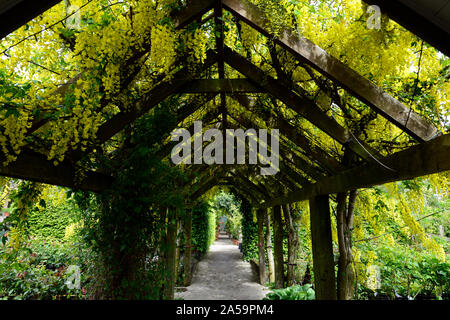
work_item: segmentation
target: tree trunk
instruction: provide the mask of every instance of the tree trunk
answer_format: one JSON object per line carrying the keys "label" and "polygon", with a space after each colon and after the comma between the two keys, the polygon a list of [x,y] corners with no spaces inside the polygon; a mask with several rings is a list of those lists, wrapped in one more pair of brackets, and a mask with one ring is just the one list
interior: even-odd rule
{"label": "tree trunk", "polygon": [[283,288],[284,282],[284,270],[283,247],[283,230],[282,225],[281,206],[275,206],[273,209],[274,238],[275,267],[275,289]]}
{"label": "tree trunk", "polygon": [[167,231],[166,238],[166,246],[167,250],[166,259],[166,279],[164,287],[164,300],[174,300],[175,275],[176,253],[177,226],[176,214],[176,210],[170,207],[168,215]]}
{"label": "tree trunk", "polygon": [[353,258],[352,254],[351,231],[353,227],[353,217],[354,207],[356,199],[357,191],[350,191],[350,195],[347,206],[347,193],[339,193],[337,196],[337,229],[339,248],[339,255],[337,281],[337,291],[338,299],[343,300],[349,300],[353,298],[354,272],[352,266],[352,262]]}
{"label": "tree trunk", "polygon": [[310,199],[310,218],[313,258],[313,267],[316,299],[321,300],[336,300],[337,296],[336,289],[333,250],[332,245],[331,224],[329,204],[329,199],[328,195],[322,195]]}
{"label": "tree trunk", "polygon": [[292,215],[289,204],[285,204],[283,207],[283,211],[285,219],[286,226],[288,231],[288,256],[287,279],[287,285],[292,286],[296,284],[296,278],[295,280],[296,271],[296,267],[298,256],[299,244],[299,240],[298,233],[295,227],[294,221],[294,217]]}
{"label": "tree trunk", "polygon": [[184,284],[185,286],[189,286],[191,282],[191,264],[192,250],[191,246],[192,242],[192,209],[188,209],[188,210],[185,223],[185,236],[186,242],[185,246],[184,265],[184,273],[185,271]]}
{"label": "tree trunk", "polygon": [[257,212],[258,234],[258,242],[259,264],[259,281],[261,285],[264,285],[266,281],[265,259],[264,240],[264,209],[259,209]]}
{"label": "tree trunk", "polygon": [[272,238],[270,222],[269,214],[267,210],[264,211],[264,216],[266,227],[266,243],[267,249],[268,263],[269,279],[270,283],[275,283],[274,259],[273,255]]}

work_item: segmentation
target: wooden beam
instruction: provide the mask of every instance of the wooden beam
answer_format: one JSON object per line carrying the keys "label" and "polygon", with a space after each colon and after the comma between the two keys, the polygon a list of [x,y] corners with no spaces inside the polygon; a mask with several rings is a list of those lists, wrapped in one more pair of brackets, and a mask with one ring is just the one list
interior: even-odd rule
{"label": "wooden beam", "polygon": [[[279,164],[279,169],[281,174],[285,174],[286,175],[285,179],[276,178],[278,179],[280,184],[284,185],[287,188],[293,191],[298,190],[301,185],[309,184],[309,181],[299,173],[293,169],[288,166],[293,164],[289,161],[285,163],[282,160]],[[251,122],[244,118],[241,113],[241,115],[230,115],[230,118],[237,122],[240,125],[244,126],[244,128],[251,128],[255,127]],[[267,132],[267,137],[268,141],[271,141],[271,134]],[[275,178],[278,174],[269,177]],[[283,160],[283,158],[280,159]]]}
{"label": "wooden beam", "polygon": [[316,298],[318,300],[336,300],[337,296],[335,276],[333,250],[330,215],[329,200],[328,195],[323,195],[311,198],[309,203],[310,207],[310,220],[312,247],[313,259],[314,280],[315,286],[314,286]]}
{"label": "wooden beam", "polygon": [[[450,56],[450,26],[429,11],[423,9],[417,1],[399,0],[364,0],[364,2],[373,5],[378,5],[383,13],[387,14],[392,19],[436,48],[448,56]],[[423,4],[428,2],[422,1]]]}
{"label": "wooden beam", "polygon": [[204,14],[213,8],[215,0],[189,0],[186,6],[179,11],[173,11],[171,15],[175,23],[176,28],[178,29],[182,28],[186,26],[195,20],[199,19]]}
{"label": "wooden beam", "polygon": [[[109,120],[100,126],[97,132],[97,140],[99,144],[102,144],[108,140],[127,126],[150,110],[172,94],[177,92],[183,85],[187,84],[195,73],[193,75],[191,70],[184,68],[176,73],[173,79],[176,81],[166,81],[159,84],[155,87],[147,94],[136,103],[136,107],[131,110],[126,111],[122,111],[115,115]],[[207,57],[202,65],[199,65],[197,72],[199,73],[211,66],[216,62],[216,55],[209,51]]]}
{"label": "wooden beam", "polygon": [[278,113],[274,116],[268,111],[261,108],[255,108],[250,101],[248,96],[238,95],[232,95],[239,103],[258,117],[275,128],[279,128],[281,133],[289,140],[305,151],[306,155],[313,161],[318,163],[324,167],[330,173],[341,171],[345,168],[335,159],[328,155],[328,153],[319,147],[315,145],[294,126],[286,120],[283,116]]}
{"label": "wooden beam", "polygon": [[306,186],[299,192],[294,192],[272,201],[264,202],[261,207],[271,207],[277,204],[292,203],[309,199],[319,195],[338,193],[356,189],[365,188],[386,183],[395,181],[412,179],[418,177],[450,170],[450,134],[445,135],[396,153],[381,160],[384,165],[392,169],[392,171],[378,164],[368,164],[347,170],[334,176],[324,178],[313,184]]}
{"label": "wooden beam", "polygon": [[[406,132],[419,141],[427,141],[435,137],[438,132],[435,127],[409,108],[404,105],[370,81],[359,74],[354,70],[347,66],[307,39],[301,38],[289,30],[284,28],[278,37],[273,38],[276,43],[287,50],[300,60],[307,63],[320,72],[338,83],[367,105]],[[266,29],[266,25],[269,23],[265,16],[264,12],[248,0],[223,0],[224,8],[231,12],[263,34],[267,36],[274,37]]]}
{"label": "wooden beam", "polygon": [[41,14],[55,5],[62,0],[42,0],[38,1],[34,0],[10,0],[8,1],[2,1],[0,4],[0,40],[20,27]]}
{"label": "wooden beam", "polygon": [[84,179],[80,181],[76,181],[75,168],[66,160],[56,166],[44,156],[40,154],[31,151],[23,150],[15,161],[6,166],[0,166],[0,175],[43,183],[62,186],[77,189],[88,191],[99,192],[103,191],[111,185],[113,181],[112,177],[92,171],[88,171]]}
{"label": "wooden beam", "polygon": [[251,82],[245,79],[195,79],[197,80],[192,80],[187,84],[181,88],[180,88],[178,92],[183,93],[230,93],[228,94],[237,93],[264,93],[265,91]]}
{"label": "wooden beam", "polygon": [[257,212],[258,235],[258,247],[259,269],[259,283],[264,286],[266,282],[266,276],[265,257],[264,234],[264,214],[266,213],[263,211],[267,209],[258,209]]}
{"label": "wooden beam", "polygon": [[284,270],[283,247],[283,228],[281,212],[281,206],[278,205],[273,207],[273,219],[274,239],[275,275],[275,289],[280,289],[284,287]]}
{"label": "wooden beam", "polygon": [[225,61],[231,66],[256,84],[259,85],[269,93],[302,116],[341,144],[345,144],[354,152],[362,158],[368,161],[373,161],[373,159],[367,151],[376,156],[377,152],[362,142],[361,144],[351,139],[346,129],[340,125],[337,121],[332,118],[327,116],[314,102],[306,98],[301,97],[285,86],[279,81],[268,75],[262,70],[240,55],[229,48],[225,46],[224,50],[225,54]]}

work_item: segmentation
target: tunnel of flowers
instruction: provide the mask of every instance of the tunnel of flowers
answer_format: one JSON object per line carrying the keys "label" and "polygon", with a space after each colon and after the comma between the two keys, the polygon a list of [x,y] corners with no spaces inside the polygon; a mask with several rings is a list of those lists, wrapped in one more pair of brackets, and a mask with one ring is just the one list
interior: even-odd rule
{"label": "tunnel of flowers", "polygon": [[176,299],[180,290],[188,290],[198,266],[219,236],[225,234],[242,251],[242,260],[252,266],[256,282],[270,291],[264,299],[301,300],[450,299],[450,203],[449,199],[450,161],[450,35],[437,39],[397,21],[369,0],[147,0],[121,1],[107,0],[0,1],[0,299],[81,299]]}

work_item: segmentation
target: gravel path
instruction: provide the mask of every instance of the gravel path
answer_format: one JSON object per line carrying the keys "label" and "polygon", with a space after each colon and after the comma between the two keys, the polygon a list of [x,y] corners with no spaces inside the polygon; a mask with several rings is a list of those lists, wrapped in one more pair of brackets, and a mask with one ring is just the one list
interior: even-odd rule
{"label": "gravel path", "polygon": [[234,245],[225,235],[220,235],[219,239],[210,247],[210,251],[204,259],[198,263],[193,279],[192,283],[185,292],[176,293],[176,297],[186,300],[261,300],[264,296],[269,291],[256,282],[249,263],[242,261],[242,253],[240,253],[238,246]]}

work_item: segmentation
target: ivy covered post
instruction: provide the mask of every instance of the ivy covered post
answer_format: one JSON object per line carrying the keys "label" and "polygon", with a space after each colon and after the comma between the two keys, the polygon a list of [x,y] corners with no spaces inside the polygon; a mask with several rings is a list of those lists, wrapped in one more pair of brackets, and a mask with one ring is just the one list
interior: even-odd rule
{"label": "ivy covered post", "polygon": [[339,248],[338,273],[337,274],[337,291],[338,299],[343,300],[349,300],[353,298],[353,292],[355,276],[352,264],[353,258],[352,249],[351,234],[353,227],[353,217],[357,193],[357,190],[351,190],[348,196],[348,203],[347,200],[347,193],[339,193],[336,198],[337,206],[336,210],[337,214],[337,232]]}
{"label": "ivy covered post", "polygon": [[176,209],[172,208],[168,208],[168,212],[166,242],[166,280],[164,287],[164,300],[173,300],[174,298],[176,259],[176,250],[177,228],[177,220]]}
{"label": "ivy covered post", "polygon": [[281,206],[278,205],[273,208],[273,213],[274,235],[274,241],[275,263],[275,288],[278,289],[283,288],[284,282],[284,270],[283,247],[283,231],[281,211]]}
{"label": "ivy covered post", "polygon": [[268,262],[269,280],[270,284],[275,282],[274,259],[273,254],[272,237],[271,230],[269,213],[267,209],[264,212],[264,218],[266,226],[266,239],[265,243],[266,243]]}
{"label": "ivy covered post", "polygon": [[296,266],[299,248],[299,238],[296,227],[296,223],[299,217],[292,214],[290,205],[286,203],[283,207],[283,211],[285,219],[285,224],[287,228],[288,234],[288,255],[287,278],[287,286],[294,286],[296,281],[295,276]]}
{"label": "ivy covered post", "polygon": [[264,285],[266,280],[265,258],[264,241],[264,216],[266,209],[258,209],[257,212],[258,234],[258,245],[259,267],[259,280],[261,285]]}
{"label": "ivy covered post", "polygon": [[192,246],[192,208],[188,208],[186,214],[184,228],[185,226],[185,240],[184,263],[184,284],[185,286],[189,286],[191,282],[191,268]]}
{"label": "ivy covered post", "polygon": [[242,213],[242,245],[243,259],[247,261],[257,258],[258,252],[257,246],[258,242],[258,229],[257,222],[254,221],[254,217],[252,207],[249,201],[245,198],[236,193],[236,196],[241,202],[240,208]]}
{"label": "ivy covered post", "polygon": [[331,224],[329,202],[329,195],[321,195],[312,198],[309,200],[310,210],[310,220],[312,244],[313,262],[314,280],[316,296],[316,299],[321,300],[336,300],[337,296],[336,289],[333,252],[332,247],[332,241]]}

